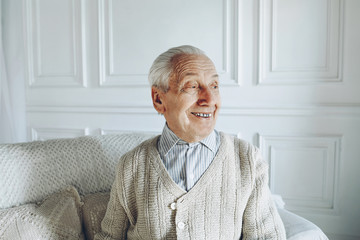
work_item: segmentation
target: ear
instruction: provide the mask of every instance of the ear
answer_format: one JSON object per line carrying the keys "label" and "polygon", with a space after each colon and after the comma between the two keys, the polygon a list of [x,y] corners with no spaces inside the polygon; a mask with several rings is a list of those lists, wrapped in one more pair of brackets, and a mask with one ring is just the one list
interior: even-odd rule
{"label": "ear", "polygon": [[156,87],[153,86],[151,90],[151,94],[154,108],[155,108],[158,113],[163,114],[165,112],[165,108],[163,100],[163,96],[165,93]]}

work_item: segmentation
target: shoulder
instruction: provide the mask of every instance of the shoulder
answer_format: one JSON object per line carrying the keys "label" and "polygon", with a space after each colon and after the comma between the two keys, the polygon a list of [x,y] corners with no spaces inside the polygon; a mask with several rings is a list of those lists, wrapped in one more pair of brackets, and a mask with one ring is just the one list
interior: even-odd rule
{"label": "shoulder", "polygon": [[242,155],[247,156],[260,153],[259,152],[259,149],[255,146],[247,141],[244,140],[236,137],[236,136],[231,135],[221,132],[220,131],[221,140],[226,146],[230,146],[234,148],[235,153],[238,155]]}
{"label": "shoulder", "polygon": [[138,165],[143,163],[146,159],[148,157],[152,155],[156,155],[157,153],[157,147],[156,147],[159,136],[156,136],[144,141],[137,146],[120,157],[120,159],[117,166],[117,173],[122,172],[133,172]]}
{"label": "shoulder", "polygon": [[230,145],[231,150],[230,152],[234,154],[235,162],[238,163],[242,173],[246,175],[250,175],[250,179],[254,179],[256,174],[258,171],[263,172],[268,168],[267,164],[262,158],[260,149],[247,141],[240,139],[235,136],[228,135],[221,132],[221,138],[223,142],[227,147],[230,151],[229,147]]}
{"label": "shoulder", "polygon": [[143,154],[143,152],[150,151],[154,149],[156,150],[156,146],[158,139],[161,136],[159,135],[154,137],[153,137],[142,142],[137,146],[123,155],[121,158],[127,158],[132,157]]}

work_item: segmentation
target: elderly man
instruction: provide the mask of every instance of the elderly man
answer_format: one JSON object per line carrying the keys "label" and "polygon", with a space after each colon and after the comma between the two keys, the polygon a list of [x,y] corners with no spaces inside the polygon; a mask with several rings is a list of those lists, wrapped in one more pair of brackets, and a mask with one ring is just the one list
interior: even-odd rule
{"label": "elderly man", "polygon": [[246,142],[214,130],[221,103],[219,88],[219,77],[211,60],[200,50],[191,46],[181,46],[170,49],[155,60],[150,70],[149,79],[152,86],[151,93],[154,109],[165,117],[166,123],[161,135],[144,142],[121,158],[116,172],[116,176],[106,214],[102,223],[102,233],[97,235],[97,239],[272,239],[285,239],[285,230],[277,211],[272,202],[268,184],[268,166],[261,158],[258,149]]}

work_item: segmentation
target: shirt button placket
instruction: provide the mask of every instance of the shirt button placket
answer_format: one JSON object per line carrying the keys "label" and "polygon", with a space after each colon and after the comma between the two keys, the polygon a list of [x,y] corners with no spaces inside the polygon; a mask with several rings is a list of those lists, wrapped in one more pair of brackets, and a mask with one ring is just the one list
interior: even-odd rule
{"label": "shirt button placket", "polygon": [[186,184],[187,190],[190,190],[194,184],[194,176],[193,171],[195,166],[193,166],[194,162],[194,159],[192,159],[193,151],[195,150],[195,146],[197,145],[189,145],[188,148],[186,155]]}

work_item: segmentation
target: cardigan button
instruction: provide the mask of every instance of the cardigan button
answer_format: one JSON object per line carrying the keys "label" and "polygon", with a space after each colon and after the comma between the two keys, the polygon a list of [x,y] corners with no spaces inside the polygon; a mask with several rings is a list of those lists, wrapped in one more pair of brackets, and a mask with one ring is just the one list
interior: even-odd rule
{"label": "cardigan button", "polygon": [[185,228],[185,223],[183,222],[178,222],[177,227],[178,225],[178,228],[182,230],[183,229]]}
{"label": "cardigan button", "polygon": [[172,203],[171,203],[170,207],[172,210],[176,210],[176,203],[174,202]]}

